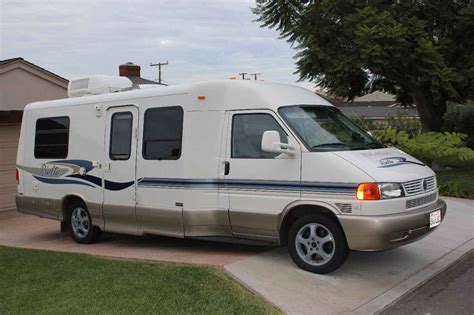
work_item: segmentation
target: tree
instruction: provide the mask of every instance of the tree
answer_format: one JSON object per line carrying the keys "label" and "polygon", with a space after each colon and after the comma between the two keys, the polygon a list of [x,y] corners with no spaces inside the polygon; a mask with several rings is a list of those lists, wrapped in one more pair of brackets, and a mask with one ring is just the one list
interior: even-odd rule
{"label": "tree", "polygon": [[394,1],[384,0],[258,0],[253,12],[257,15],[262,27],[274,28],[298,50],[295,56],[298,74],[301,80],[308,80],[316,83],[333,94],[346,97],[351,100],[355,97],[376,90],[382,90],[394,94],[399,102],[403,104],[413,103],[417,106],[423,130],[439,131],[442,126],[447,100],[463,102],[474,97],[474,7],[469,0],[398,0]]}

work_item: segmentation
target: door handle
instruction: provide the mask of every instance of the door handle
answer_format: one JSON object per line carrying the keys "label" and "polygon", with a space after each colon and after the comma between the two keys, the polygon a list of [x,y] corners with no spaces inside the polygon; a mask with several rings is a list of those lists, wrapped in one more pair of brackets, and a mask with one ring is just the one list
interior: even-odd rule
{"label": "door handle", "polygon": [[226,160],[225,165],[224,175],[229,175],[230,171],[230,162],[227,162]]}

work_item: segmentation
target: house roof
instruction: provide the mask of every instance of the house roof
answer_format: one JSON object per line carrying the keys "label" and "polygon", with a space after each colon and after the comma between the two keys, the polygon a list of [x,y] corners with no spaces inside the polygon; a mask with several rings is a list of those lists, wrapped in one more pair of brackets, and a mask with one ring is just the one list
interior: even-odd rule
{"label": "house roof", "polygon": [[45,73],[46,74],[51,76],[67,84],[70,81],[48,70],[28,61],[21,57],[16,57],[18,58],[13,58],[2,60],[0,60],[0,68],[17,62],[22,63],[37,69]]}
{"label": "house roof", "polygon": [[355,103],[362,102],[390,102],[394,103],[396,102],[395,97],[394,95],[382,92],[377,90],[371,93],[364,95],[360,97],[356,97],[353,102]]}
{"label": "house roof", "polygon": [[401,113],[413,118],[418,117],[418,113],[416,107],[400,107],[400,104],[396,100],[394,96],[380,91],[376,91],[361,97],[356,98],[352,101],[347,101],[341,98],[331,98],[327,96],[322,96],[341,110],[345,115],[352,117],[363,117],[375,119],[383,119],[390,116],[394,117]]}
{"label": "house roof", "polygon": [[386,107],[388,106],[358,106],[354,104],[353,106],[344,106],[338,107],[344,114],[350,117],[369,118],[378,118],[382,119],[390,116],[394,117],[401,113],[405,114],[409,117],[415,118],[419,116],[416,108]]}
{"label": "house roof", "polygon": [[164,85],[157,82],[140,77],[127,76],[127,78],[131,80],[134,85],[142,85],[149,84],[160,85]]}

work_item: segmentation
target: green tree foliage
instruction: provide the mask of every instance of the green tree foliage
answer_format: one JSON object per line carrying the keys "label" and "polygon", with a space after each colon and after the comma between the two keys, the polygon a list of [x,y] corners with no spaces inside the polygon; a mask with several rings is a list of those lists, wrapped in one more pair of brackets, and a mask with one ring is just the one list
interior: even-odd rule
{"label": "green tree foliage", "polygon": [[377,130],[372,132],[377,139],[385,144],[397,146],[402,150],[424,162],[434,169],[438,168],[438,162],[442,159],[454,157],[462,161],[474,159],[474,151],[466,147],[464,142],[467,137],[465,134],[444,132],[445,133],[435,132],[429,132],[410,137],[407,132],[390,128],[383,130]]}
{"label": "green tree foliage", "polygon": [[444,116],[444,120],[443,131],[452,131],[467,134],[468,136],[467,142],[467,146],[474,149],[474,100],[465,104],[448,103],[448,108]]}
{"label": "green tree foliage", "polygon": [[437,131],[441,129],[447,101],[454,100],[461,102],[474,98],[474,5],[470,4],[470,0],[440,0],[436,1],[418,0],[275,0],[257,0],[256,6],[253,10],[262,26],[277,29],[298,51],[295,57],[300,78],[315,82],[335,95],[344,96],[350,99],[373,90],[383,90],[396,95],[398,101],[405,103],[414,102],[417,106],[423,129]]}

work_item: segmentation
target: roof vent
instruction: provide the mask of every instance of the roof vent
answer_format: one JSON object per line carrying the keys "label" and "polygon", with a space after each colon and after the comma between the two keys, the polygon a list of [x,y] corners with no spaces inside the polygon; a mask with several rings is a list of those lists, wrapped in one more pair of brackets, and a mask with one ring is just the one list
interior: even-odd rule
{"label": "roof vent", "polygon": [[104,94],[123,91],[132,89],[132,83],[129,78],[124,77],[110,76],[100,75],[90,76],[91,77],[75,80],[70,80],[68,87],[68,96],[71,98],[75,97],[79,97],[89,95],[95,95]]}

